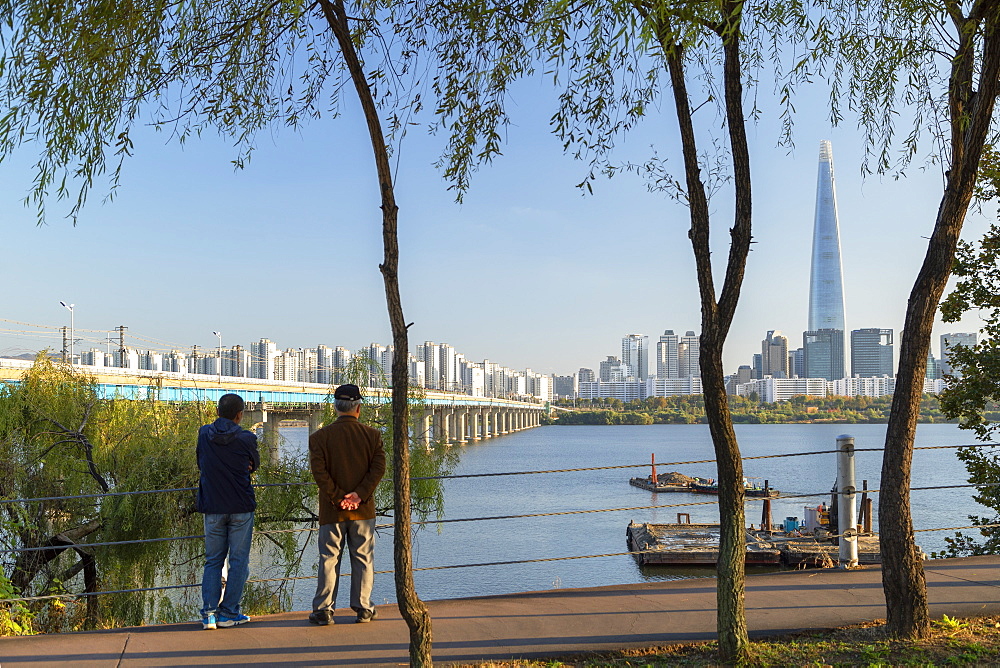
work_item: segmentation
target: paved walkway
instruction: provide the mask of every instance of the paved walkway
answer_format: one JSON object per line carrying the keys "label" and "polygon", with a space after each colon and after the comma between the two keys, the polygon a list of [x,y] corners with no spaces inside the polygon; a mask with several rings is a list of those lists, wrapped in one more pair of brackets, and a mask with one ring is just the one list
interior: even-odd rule
{"label": "paved walkway", "polygon": [[[585,651],[707,640],[715,638],[715,582],[712,578],[579,589],[564,589],[511,595],[428,602],[433,621],[435,662],[443,664],[565,655]],[[20,638],[0,638],[0,665],[4,668],[66,665],[115,666],[248,665],[315,666],[408,665],[408,631],[394,604],[379,607],[376,622],[354,625],[351,611],[338,611],[335,625],[320,627],[309,625],[303,612],[258,617],[245,626],[206,632],[192,623]],[[753,637],[847,625],[886,616],[879,568],[858,571],[812,570],[753,575],[747,577],[747,619]],[[932,617],[1000,614],[1000,557],[975,557],[964,559],[927,561],[925,566]]]}

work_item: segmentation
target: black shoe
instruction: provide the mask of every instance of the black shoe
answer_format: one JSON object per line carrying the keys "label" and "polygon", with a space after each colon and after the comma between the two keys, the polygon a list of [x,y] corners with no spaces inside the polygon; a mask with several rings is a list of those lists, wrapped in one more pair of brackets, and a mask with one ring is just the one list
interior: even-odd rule
{"label": "black shoe", "polygon": [[320,625],[327,625],[331,624],[333,620],[331,612],[326,610],[320,610],[310,613],[308,620],[311,624]]}
{"label": "black shoe", "polygon": [[356,623],[366,623],[371,621],[375,619],[377,615],[377,612],[374,608],[370,610],[362,610],[357,614]]}

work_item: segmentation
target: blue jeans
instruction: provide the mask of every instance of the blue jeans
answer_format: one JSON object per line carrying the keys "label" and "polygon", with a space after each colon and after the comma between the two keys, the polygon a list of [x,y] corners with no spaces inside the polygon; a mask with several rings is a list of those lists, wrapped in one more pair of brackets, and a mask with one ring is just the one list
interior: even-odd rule
{"label": "blue jeans", "polygon": [[[249,572],[249,557],[253,528],[254,512],[233,514],[204,514],[205,547],[206,559],[202,584],[203,607],[201,611],[203,617],[216,612],[225,617],[233,618],[240,615],[240,601]],[[222,589],[222,570],[228,554],[229,564],[224,595]]]}

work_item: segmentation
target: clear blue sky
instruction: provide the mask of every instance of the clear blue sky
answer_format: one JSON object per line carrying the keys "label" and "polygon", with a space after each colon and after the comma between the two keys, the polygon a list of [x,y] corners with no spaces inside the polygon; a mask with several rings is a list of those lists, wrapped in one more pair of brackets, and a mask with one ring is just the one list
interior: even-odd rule
{"label": "clear blue sky", "polygon": [[[0,303],[0,318],[56,327],[70,322],[59,300],[75,304],[77,330],[108,330],[123,324],[133,333],[182,347],[218,345],[212,330],[222,331],[224,346],[270,338],[281,348],[343,345],[351,349],[390,339],[381,274],[381,219],[372,157],[360,116],[351,110],[340,118],[315,121],[299,134],[283,129],[259,138],[259,149],[246,170],[233,171],[234,147],[211,136],[181,146],[150,130],[140,134],[115,201],[102,204],[99,185],[75,228],[60,216],[68,207],[53,206],[47,227],[35,227],[34,210],[19,203],[31,182],[31,155],[25,151],[0,166],[0,200],[6,284]],[[552,97],[534,83],[518,87],[504,155],[478,173],[463,205],[458,205],[433,164],[444,141],[415,129],[402,144],[397,175],[403,304],[413,346],[425,340],[450,343],[472,360],[488,358],[514,368],[565,374],[620,353],[621,336],[643,332],[653,341],[664,329],[700,331],[699,307],[686,210],[629,173],[596,182],[593,196],[575,189],[588,168],[562,153],[561,144],[547,131]],[[725,356],[727,373],[749,362],[768,329],[781,329],[798,348],[807,320],[809,265],[819,140],[833,141],[845,277],[847,327],[901,328],[907,296],[924,253],[941,193],[941,172],[910,167],[906,178],[861,177],[862,144],[852,119],[832,130],[821,95],[808,92],[799,103],[795,151],[776,146],[776,109],[767,110],[750,136],[755,189],[754,238],[742,298]],[[676,156],[676,122],[666,104],[621,144],[620,159],[642,160],[653,144],[661,155]],[[724,266],[731,206],[724,191],[712,203],[718,276]],[[0,332],[0,355],[20,352],[40,339]],[[992,214],[970,213],[964,237],[974,239],[989,225]],[[939,332],[975,330],[977,322],[935,327],[934,355]],[[0,330],[20,328],[0,321]]]}

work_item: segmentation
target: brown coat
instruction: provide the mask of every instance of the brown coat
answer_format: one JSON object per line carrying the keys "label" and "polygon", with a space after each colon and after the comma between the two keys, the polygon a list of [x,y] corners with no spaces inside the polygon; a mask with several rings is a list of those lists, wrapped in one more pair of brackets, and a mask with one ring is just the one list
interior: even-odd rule
{"label": "brown coat", "polygon": [[[384,474],[386,462],[380,433],[375,429],[362,424],[353,416],[340,415],[336,421],[314,432],[309,438],[309,449],[311,470],[319,488],[319,521],[321,525],[351,520],[373,519],[375,515],[374,491]],[[361,504],[355,511],[342,510],[338,503],[350,492],[356,492],[361,499]]]}

